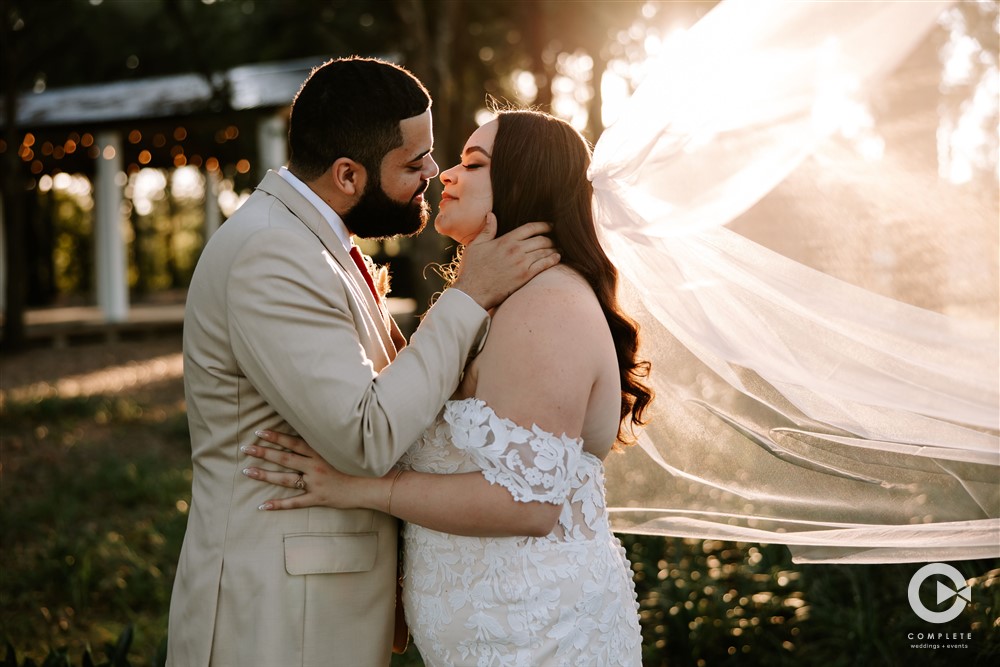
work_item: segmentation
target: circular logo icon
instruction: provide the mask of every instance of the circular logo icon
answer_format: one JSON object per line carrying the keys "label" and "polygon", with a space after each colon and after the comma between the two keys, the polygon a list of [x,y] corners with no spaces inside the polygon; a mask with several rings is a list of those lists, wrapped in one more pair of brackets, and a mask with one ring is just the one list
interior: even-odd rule
{"label": "circular logo icon", "polygon": [[[931,563],[922,567],[914,574],[909,583],[908,590],[908,601],[915,614],[925,621],[939,624],[951,621],[959,616],[970,599],[970,589],[961,573],[954,567],[944,563]],[[920,599],[920,586],[925,580],[934,575],[942,575],[946,577],[954,584],[955,588],[951,589],[940,581],[937,582],[936,595],[938,605],[952,598],[955,598],[951,606],[943,611],[933,611],[927,608]]]}

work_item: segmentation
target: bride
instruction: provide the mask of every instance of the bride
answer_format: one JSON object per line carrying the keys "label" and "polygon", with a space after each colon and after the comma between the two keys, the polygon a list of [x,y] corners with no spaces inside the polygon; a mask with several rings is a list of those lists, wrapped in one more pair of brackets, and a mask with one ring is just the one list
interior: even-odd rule
{"label": "bride", "polygon": [[650,365],[637,359],[638,329],[616,304],[617,272],[598,242],[591,206],[590,151],[585,139],[567,123],[539,111],[505,111],[472,133],[462,152],[462,163],[441,174],[444,190],[435,229],[463,245],[476,237],[491,211],[497,215],[501,233],[532,220],[550,220],[563,263],[537,276],[494,311],[489,336],[480,354],[471,361],[456,392],[430,428],[408,451],[397,469],[380,479],[347,476],[330,467],[303,440],[266,432],[262,437],[291,451],[248,445],[247,453],[297,472],[274,472],[251,466],[243,472],[252,478],[287,487],[306,486],[305,494],[266,502],[261,509],[276,510],[323,505],[338,508],[362,507],[386,512],[406,521],[403,590],[406,618],[418,649],[428,665],[640,665],[641,643],[636,597],[624,549],[611,531],[604,495],[603,460],[614,447],[632,442],[631,426],[640,425],[653,393],[643,382]]}

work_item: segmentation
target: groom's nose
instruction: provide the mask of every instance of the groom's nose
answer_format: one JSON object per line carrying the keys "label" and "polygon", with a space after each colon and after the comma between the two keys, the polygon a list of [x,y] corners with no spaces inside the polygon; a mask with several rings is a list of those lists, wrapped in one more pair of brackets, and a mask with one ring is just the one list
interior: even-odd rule
{"label": "groom's nose", "polygon": [[428,181],[437,176],[439,172],[439,167],[432,157],[428,154],[425,159],[424,167],[421,175],[424,181]]}

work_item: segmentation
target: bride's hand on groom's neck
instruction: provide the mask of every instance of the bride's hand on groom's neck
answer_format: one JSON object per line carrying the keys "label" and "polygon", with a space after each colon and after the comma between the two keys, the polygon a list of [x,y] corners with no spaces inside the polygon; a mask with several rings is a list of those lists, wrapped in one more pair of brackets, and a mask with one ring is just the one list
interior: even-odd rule
{"label": "bride's hand on groom's neck", "polygon": [[464,250],[457,278],[451,287],[462,290],[486,310],[497,307],[511,294],[541,272],[558,264],[560,258],[551,239],[544,235],[551,232],[551,225],[544,222],[533,222],[525,224],[496,239],[497,221],[493,214],[489,213],[482,231]]}

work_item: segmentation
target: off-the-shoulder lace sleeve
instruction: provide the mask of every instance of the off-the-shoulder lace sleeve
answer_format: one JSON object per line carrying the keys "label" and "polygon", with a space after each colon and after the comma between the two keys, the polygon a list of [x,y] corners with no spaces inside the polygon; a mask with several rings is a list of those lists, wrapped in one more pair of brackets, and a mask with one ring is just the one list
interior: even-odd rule
{"label": "off-the-shoulder lace sleeve", "polygon": [[499,484],[508,490],[515,500],[522,502],[544,502],[561,505],[566,501],[582,450],[582,441],[564,435],[557,436],[533,425],[530,429],[498,416],[485,402],[478,400],[451,401],[445,408],[444,418],[451,426],[454,446],[465,452],[482,471],[485,478],[492,484]]}

